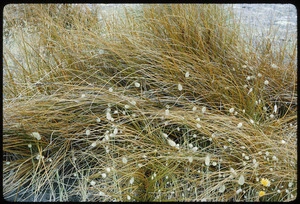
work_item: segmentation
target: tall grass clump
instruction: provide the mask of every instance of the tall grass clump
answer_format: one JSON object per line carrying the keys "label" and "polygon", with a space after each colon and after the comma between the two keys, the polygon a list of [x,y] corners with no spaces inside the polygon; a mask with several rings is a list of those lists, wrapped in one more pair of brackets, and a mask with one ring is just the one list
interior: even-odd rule
{"label": "tall grass clump", "polygon": [[100,8],[91,10],[83,5],[20,4],[6,6],[4,10],[4,33],[6,37],[4,45],[3,98],[3,185],[4,197],[9,200],[92,201],[291,201],[297,196],[297,140],[296,135],[297,109],[296,38],[292,45],[275,48],[275,39],[262,42],[257,46],[240,35],[242,27],[229,8],[221,5],[177,5],[141,5],[134,8],[121,6],[112,13]]}

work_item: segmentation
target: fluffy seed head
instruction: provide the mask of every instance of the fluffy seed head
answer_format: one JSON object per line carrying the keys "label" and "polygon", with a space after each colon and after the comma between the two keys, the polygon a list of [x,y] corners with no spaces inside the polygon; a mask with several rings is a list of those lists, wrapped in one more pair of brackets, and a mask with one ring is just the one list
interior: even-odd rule
{"label": "fluffy seed head", "polygon": [[95,147],[96,146],[96,142],[93,142],[91,145],[91,147]]}
{"label": "fluffy seed head", "polygon": [[122,160],[122,161],[125,165],[128,161],[126,157],[123,157]]}
{"label": "fluffy seed head", "polygon": [[204,107],[206,106],[202,107],[202,113],[205,113],[206,111],[206,107]]}
{"label": "fluffy seed head", "polygon": [[134,177],[131,177],[130,181],[128,182],[132,185],[134,182]]}
{"label": "fluffy seed head", "polygon": [[136,82],[134,83],[135,87],[138,87],[136,88],[140,87],[140,83]]}
{"label": "fluffy seed head", "polygon": [[173,140],[169,139],[168,140],[168,144],[173,147],[177,146],[176,145],[176,144]]}
{"label": "fluffy seed head", "polygon": [[265,85],[268,85],[269,83],[268,79],[267,81],[266,79],[264,82]]}
{"label": "fluffy seed head", "polygon": [[223,193],[224,192],[226,188],[224,184],[219,188],[219,193]]}
{"label": "fluffy seed head", "polygon": [[243,175],[242,174],[239,178],[238,183],[239,185],[243,185],[245,183],[245,179]]}
{"label": "fluffy seed head", "polygon": [[32,134],[31,135],[38,140],[42,139],[41,138],[40,134],[37,132],[32,132]]}
{"label": "fluffy seed head", "polygon": [[178,90],[181,91],[182,91],[183,88],[181,84],[178,84]]}
{"label": "fluffy seed head", "polygon": [[188,71],[185,73],[185,77],[188,78],[189,76],[190,75]]}
{"label": "fluffy seed head", "polygon": [[210,165],[210,156],[208,154],[205,158],[205,165],[208,166]]}
{"label": "fluffy seed head", "polygon": [[166,133],[162,133],[162,137],[163,135],[166,139],[168,136]]}

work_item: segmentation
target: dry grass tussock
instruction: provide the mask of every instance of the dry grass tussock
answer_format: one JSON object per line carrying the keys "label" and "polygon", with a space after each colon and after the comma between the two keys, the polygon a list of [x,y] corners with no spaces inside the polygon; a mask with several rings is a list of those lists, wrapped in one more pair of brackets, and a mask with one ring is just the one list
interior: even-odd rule
{"label": "dry grass tussock", "polygon": [[277,48],[270,46],[276,41],[272,38],[256,47],[251,47],[251,40],[242,39],[239,34],[242,28],[230,9],[219,5],[145,5],[139,9],[121,8],[119,12],[106,14],[104,10],[89,10],[83,6],[65,5],[7,5],[4,10],[4,34],[9,37],[4,45],[3,128],[3,185],[4,197],[10,200],[31,198],[36,201],[46,199],[60,201],[74,200],[85,201],[282,201],[292,201],[297,195],[297,148],[296,144],[297,112],[296,39],[293,45]]}

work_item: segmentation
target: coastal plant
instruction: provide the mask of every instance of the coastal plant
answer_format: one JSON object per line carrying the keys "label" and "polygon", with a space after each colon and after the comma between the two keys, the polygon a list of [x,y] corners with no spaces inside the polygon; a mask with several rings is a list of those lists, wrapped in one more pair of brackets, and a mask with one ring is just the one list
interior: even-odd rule
{"label": "coastal plant", "polygon": [[9,200],[58,201],[291,201],[297,197],[297,77],[296,69],[297,53],[297,39],[292,37],[292,44],[276,47],[276,40],[263,41],[257,46],[240,34],[243,28],[231,9],[222,5],[200,4],[178,4],[122,6],[106,10],[99,7],[93,10],[84,5],[36,4],[6,5],[4,12],[4,27],[3,66],[3,188],[4,198]]}

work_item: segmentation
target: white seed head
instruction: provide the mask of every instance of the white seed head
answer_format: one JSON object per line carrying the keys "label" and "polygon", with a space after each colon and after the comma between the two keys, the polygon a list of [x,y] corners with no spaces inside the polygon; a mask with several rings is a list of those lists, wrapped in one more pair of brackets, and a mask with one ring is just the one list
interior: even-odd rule
{"label": "white seed head", "polygon": [[235,170],[231,167],[230,170],[231,174],[234,176],[238,175],[237,174]]}
{"label": "white seed head", "polygon": [[169,139],[168,140],[168,144],[173,147],[177,146],[176,145],[176,144],[173,140]]}
{"label": "white seed head", "polygon": [[131,177],[130,181],[128,182],[132,185],[134,182],[134,177]]}
{"label": "white seed head", "polygon": [[102,178],[106,178],[107,177],[106,173],[103,173],[101,174]]}
{"label": "white seed head", "polygon": [[41,138],[40,134],[37,132],[32,132],[32,134],[31,135],[38,140],[42,139]]}
{"label": "white seed head", "polygon": [[196,152],[198,149],[198,147],[194,147],[193,146],[192,151]]}
{"label": "white seed head", "polygon": [[31,148],[32,148],[32,144],[28,144],[28,147]]}
{"label": "white seed head", "polygon": [[262,74],[260,73],[258,73],[258,77],[262,77]]}
{"label": "white seed head", "polygon": [[134,83],[135,87],[138,87],[136,88],[140,87],[140,83],[136,82]]}
{"label": "white seed head", "polygon": [[250,88],[248,92],[248,96],[253,90],[253,88]]}
{"label": "white seed head", "polygon": [[271,64],[271,68],[276,69],[279,67],[275,64]]}
{"label": "white seed head", "polygon": [[112,120],[112,117],[110,112],[108,112],[106,113],[106,117],[108,120]]}
{"label": "white seed head", "polygon": [[93,142],[91,145],[91,147],[95,147],[96,146],[96,142]]}
{"label": "white seed head", "polygon": [[109,92],[113,92],[113,88],[111,86],[108,90]]}
{"label": "white seed head", "polygon": [[133,100],[129,102],[131,103],[131,104],[135,106],[136,105],[136,101],[134,100]]}
{"label": "white seed head", "polygon": [[98,118],[97,117],[96,122],[100,123],[102,121],[100,120],[102,119]]}
{"label": "white seed head", "polygon": [[86,135],[88,136],[92,133],[91,132],[88,128],[86,131]]}
{"label": "white seed head", "polygon": [[182,91],[183,88],[181,84],[178,84],[178,90],[181,91]]}
{"label": "white seed head", "polygon": [[210,165],[210,156],[208,155],[206,155],[205,160],[205,165],[208,166]]}
{"label": "white seed head", "polygon": [[250,80],[251,78],[251,76],[247,76],[246,79],[246,80]]}
{"label": "white seed head", "polygon": [[162,136],[166,138],[169,136],[165,133],[162,133]]}
{"label": "white seed head", "polygon": [[44,158],[43,154],[41,157],[41,155],[37,155],[36,158],[37,160],[44,159]]}
{"label": "white seed head", "polygon": [[113,133],[115,136],[118,132],[118,128],[114,128]]}
{"label": "white seed head", "polygon": [[237,127],[240,128],[242,127],[243,123],[241,122],[239,123],[238,123]]}
{"label": "white seed head", "polygon": [[112,168],[108,167],[105,169],[108,174],[111,170],[111,169]]}
{"label": "white seed head", "polygon": [[264,82],[265,85],[268,85],[269,83],[268,79],[267,81],[266,79]]}
{"label": "white seed head", "polygon": [[193,157],[188,157],[188,160],[191,164],[193,161]]}
{"label": "white seed head", "polygon": [[185,73],[185,77],[188,78],[190,75],[188,71]]}
{"label": "white seed head", "polygon": [[192,111],[196,111],[197,109],[197,107],[195,105],[192,109]]}
{"label": "white seed head", "polygon": [[90,180],[90,185],[94,186],[96,183],[93,179],[91,182]]}
{"label": "white seed head", "polygon": [[236,192],[236,194],[238,194],[242,192],[242,189],[238,189]]}
{"label": "white seed head", "polygon": [[219,188],[219,193],[223,193],[224,192],[226,188],[224,184]]}
{"label": "white seed head", "polygon": [[274,113],[277,113],[278,108],[276,104],[274,106]]}
{"label": "white seed head", "polygon": [[206,111],[206,107],[204,107],[206,106],[202,107],[202,113],[205,113]]}
{"label": "white seed head", "polygon": [[105,196],[105,193],[101,191],[99,191],[99,196]]}
{"label": "white seed head", "polygon": [[230,108],[229,111],[231,113],[235,112],[234,111],[234,108]]}
{"label": "white seed head", "polygon": [[202,127],[201,126],[198,122],[196,125],[196,126],[198,129]]}
{"label": "white seed head", "polygon": [[169,109],[166,109],[165,111],[165,115],[168,116],[169,114]]}
{"label": "white seed head", "polygon": [[131,196],[129,195],[127,195],[127,200],[131,200]]}
{"label": "white seed head", "polygon": [[125,165],[128,161],[126,157],[123,157],[122,160],[122,161]]}
{"label": "white seed head", "polygon": [[241,175],[238,181],[238,183],[241,187],[245,182],[245,178],[244,175]]}

